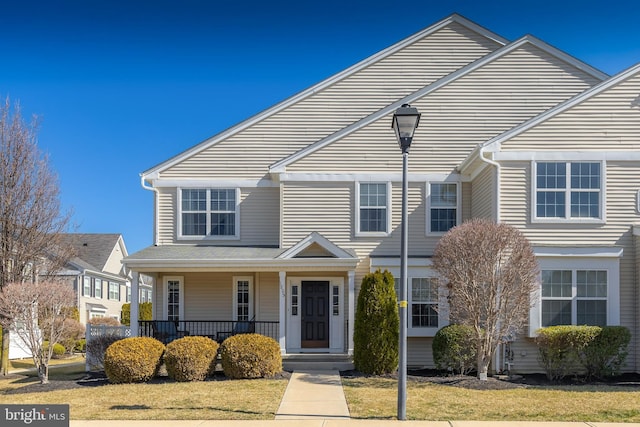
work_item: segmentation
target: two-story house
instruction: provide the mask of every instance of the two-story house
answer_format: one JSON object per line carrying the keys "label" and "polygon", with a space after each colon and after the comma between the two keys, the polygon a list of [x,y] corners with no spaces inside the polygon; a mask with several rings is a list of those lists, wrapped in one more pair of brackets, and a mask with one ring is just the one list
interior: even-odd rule
{"label": "two-story house", "polygon": [[[423,114],[409,154],[409,280],[408,365],[432,366],[431,344],[434,333],[448,322],[430,264],[435,245],[447,230],[469,218],[484,217],[511,224],[521,229],[534,245],[541,269],[541,293],[533,297],[529,331],[515,340],[513,368],[522,372],[540,371],[532,337],[539,326],[566,323],[624,325],[632,329],[633,341],[626,369],[638,371],[637,321],[638,315],[636,236],[639,217],[640,153],[636,144],[640,139],[640,66],[611,77],[530,35],[512,42],[455,14],[142,173],[142,187],[154,192],[154,245],[125,258],[124,263],[133,273],[134,296],[140,272],[154,277],[154,318],[175,323],[179,329],[216,338],[227,336],[230,322],[251,321],[253,330],[278,339],[283,355],[322,353],[352,355],[355,301],[363,275],[381,268],[399,277],[402,156],[391,126],[392,115],[402,104],[410,104]],[[499,370],[503,362],[499,357],[493,367]]]}

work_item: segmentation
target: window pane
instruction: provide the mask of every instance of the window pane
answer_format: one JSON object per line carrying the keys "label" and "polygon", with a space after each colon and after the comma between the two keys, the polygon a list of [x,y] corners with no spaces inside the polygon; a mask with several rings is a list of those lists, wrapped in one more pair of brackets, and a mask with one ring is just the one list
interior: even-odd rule
{"label": "window pane", "polygon": [[182,213],[182,235],[187,236],[206,236],[206,213]]}
{"label": "window pane", "polygon": [[206,211],[206,189],[182,189],[182,211]]}
{"label": "window pane", "polygon": [[430,227],[432,232],[445,232],[456,226],[457,213],[456,209],[431,209],[431,223]]}
{"label": "window pane", "polygon": [[220,236],[231,236],[235,235],[235,213],[213,213],[211,216],[211,235]]}
{"label": "window pane", "polygon": [[563,192],[537,191],[537,202],[536,211],[537,217],[564,218],[566,215],[565,211],[566,201],[565,193]]}
{"label": "window pane", "polygon": [[606,300],[577,300],[577,325],[606,326]]}
{"label": "window pane", "polygon": [[598,297],[607,298],[607,271],[598,271],[594,270],[586,271],[577,270],[577,297]]}
{"label": "window pane", "polygon": [[542,300],[542,326],[544,327],[556,325],[571,325],[571,300]]}
{"label": "window pane", "polygon": [[235,212],[236,206],[236,191],[233,189],[211,189],[211,211],[231,211]]}
{"label": "window pane", "polygon": [[562,189],[566,188],[566,164],[564,163],[542,162],[537,164],[537,169],[536,178],[537,188],[552,189]]}
{"label": "window pane", "polygon": [[571,163],[571,189],[600,189],[600,163]]}
{"label": "window pane", "polygon": [[438,317],[437,312],[433,304],[412,304],[412,327],[438,327]]}
{"label": "window pane", "polygon": [[431,191],[430,202],[432,207],[457,207],[457,184],[451,184],[431,183]]}
{"label": "window pane", "polygon": [[364,183],[360,185],[360,207],[382,207],[386,208],[387,203],[386,199],[387,185],[380,183]]}
{"label": "window pane", "polygon": [[437,280],[432,278],[412,278],[411,283],[411,305],[412,327],[438,327],[437,303],[438,297],[438,287]]}
{"label": "window pane", "polygon": [[360,209],[360,231],[365,232],[386,232],[386,226],[387,220],[386,213],[386,209]]}
{"label": "window pane", "polygon": [[541,272],[542,280],[542,297],[551,297],[560,298],[564,297],[567,298],[572,297],[572,270],[544,270]]}
{"label": "window pane", "polygon": [[571,192],[571,217],[580,218],[599,218],[599,192]]}

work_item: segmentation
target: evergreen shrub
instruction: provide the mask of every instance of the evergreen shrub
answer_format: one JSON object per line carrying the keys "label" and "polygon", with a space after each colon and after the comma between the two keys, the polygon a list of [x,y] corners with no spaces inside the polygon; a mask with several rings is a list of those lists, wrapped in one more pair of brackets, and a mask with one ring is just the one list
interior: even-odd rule
{"label": "evergreen shrub", "polygon": [[399,323],[398,304],[394,284],[394,278],[390,272],[377,270],[376,272],[368,274],[363,278],[358,298],[355,316],[354,333],[354,365],[356,369],[363,373],[376,375],[394,372],[398,367]]}
{"label": "evergreen shrub", "polygon": [[248,334],[240,334],[232,336],[224,340],[220,346],[221,362],[225,376],[236,379],[243,378],[247,379],[256,378],[271,377],[282,371],[282,359],[280,346],[273,338],[267,337],[259,334],[252,333]]}
{"label": "evergreen shrub", "polygon": [[432,344],[432,351],[435,365],[437,369],[450,371],[455,374],[465,375],[472,371],[476,368],[477,358],[477,347],[474,341],[474,333],[473,328],[467,325],[451,324],[440,329],[435,335]]}
{"label": "evergreen shrub", "polygon": [[160,366],[165,347],[161,342],[153,338],[147,337],[131,337],[116,341],[106,349],[104,360],[104,366],[106,375],[110,382],[115,383],[127,383],[146,382],[155,376]]}
{"label": "evergreen shrub", "polygon": [[198,336],[187,336],[182,338],[175,340],[167,344],[164,356],[164,360],[168,376],[177,381],[201,381],[214,372],[219,347],[218,343],[208,337]]}

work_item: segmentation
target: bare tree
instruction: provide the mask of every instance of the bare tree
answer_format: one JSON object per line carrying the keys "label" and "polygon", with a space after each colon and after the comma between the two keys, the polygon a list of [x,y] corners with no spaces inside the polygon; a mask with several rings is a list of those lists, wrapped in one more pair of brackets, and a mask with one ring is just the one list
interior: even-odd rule
{"label": "bare tree", "polygon": [[486,380],[489,365],[498,345],[522,329],[527,322],[533,294],[538,290],[538,266],[534,254],[526,237],[514,227],[506,224],[498,224],[488,219],[475,219],[467,222],[449,231],[439,242],[435,250],[432,267],[438,272],[448,291],[450,315],[453,322],[471,326],[474,330],[477,344],[477,365],[479,379]]}
{"label": "bare tree", "polygon": [[[22,340],[31,352],[38,376],[42,384],[48,383],[48,367],[53,354],[54,344],[59,343],[66,334],[70,324],[64,321],[72,316],[72,311],[75,304],[75,292],[69,285],[59,281],[44,281],[32,283],[12,283],[5,285],[3,290],[0,294],[0,311],[4,314],[0,320],[4,329],[11,328]],[[43,336],[49,337],[49,345],[45,347],[43,343]]]}
{"label": "bare tree", "polygon": [[[34,281],[38,275],[52,274],[61,268],[71,256],[70,249],[63,245],[60,236],[69,226],[71,213],[62,213],[57,175],[49,168],[48,158],[39,151],[37,144],[37,122],[35,118],[28,125],[22,118],[18,104],[13,107],[7,98],[4,104],[0,104],[0,292],[8,283],[21,283]],[[2,362],[0,368],[0,373],[6,376],[8,368],[9,330],[4,329],[2,343]],[[0,311],[0,318],[5,314]]]}

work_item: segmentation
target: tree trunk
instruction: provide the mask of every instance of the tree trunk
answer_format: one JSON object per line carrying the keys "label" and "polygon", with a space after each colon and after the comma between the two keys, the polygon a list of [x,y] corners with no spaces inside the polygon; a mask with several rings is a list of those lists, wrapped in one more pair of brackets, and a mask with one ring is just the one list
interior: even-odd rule
{"label": "tree trunk", "polygon": [[488,377],[488,369],[490,362],[490,360],[486,360],[481,354],[478,354],[477,372],[477,376],[479,380],[483,381],[487,381]]}
{"label": "tree trunk", "polygon": [[9,356],[10,338],[10,334],[8,328],[2,328],[2,347],[0,355],[1,355],[0,368],[0,375],[5,376],[9,374]]}

